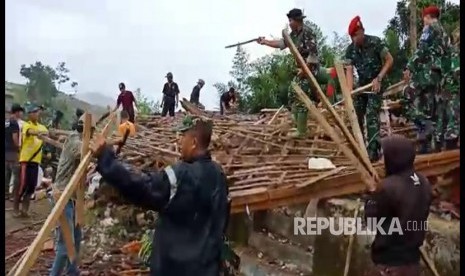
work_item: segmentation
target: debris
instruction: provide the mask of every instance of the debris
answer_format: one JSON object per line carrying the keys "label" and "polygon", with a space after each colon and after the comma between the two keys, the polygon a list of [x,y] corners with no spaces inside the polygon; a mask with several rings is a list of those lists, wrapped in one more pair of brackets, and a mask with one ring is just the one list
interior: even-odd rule
{"label": "debris", "polygon": [[308,161],[308,168],[311,169],[320,170],[331,169],[335,169],[336,167],[329,159],[325,158],[318,158],[311,157]]}

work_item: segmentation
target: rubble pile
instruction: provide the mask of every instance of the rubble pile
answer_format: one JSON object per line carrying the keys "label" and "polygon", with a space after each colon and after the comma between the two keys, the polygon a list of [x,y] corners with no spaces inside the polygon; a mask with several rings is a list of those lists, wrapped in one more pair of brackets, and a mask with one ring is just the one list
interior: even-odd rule
{"label": "rubble pile", "polygon": [[[288,135],[292,130],[293,123],[290,112],[281,110],[275,117],[277,110],[266,110],[258,115],[243,115],[237,114],[226,116],[220,116],[213,112],[206,112],[187,107],[190,113],[202,117],[207,118],[213,122],[213,133],[211,147],[212,158],[223,166],[232,184],[231,191],[243,188],[298,184],[320,173],[322,170],[313,170],[308,168],[308,159],[311,157],[328,159],[337,167],[343,166],[350,170],[350,164],[338,149],[337,144],[324,135],[323,131],[314,120],[308,120],[308,136],[299,140]],[[171,164],[178,160],[180,154],[177,142],[178,138],[173,129],[182,120],[182,116],[178,116],[168,124],[166,120],[157,115],[138,119],[138,131],[135,137],[128,138],[120,156],[123,160],[139,167],[145,167],[149,164],[156,163],[160,166]],[[395,131],[410,135],[413,130],[410,126],[398,126]],[[346,118],[344,111],[341,107],[338,112],[342,118]],[[329,122],[335,124],[330,118]]]}

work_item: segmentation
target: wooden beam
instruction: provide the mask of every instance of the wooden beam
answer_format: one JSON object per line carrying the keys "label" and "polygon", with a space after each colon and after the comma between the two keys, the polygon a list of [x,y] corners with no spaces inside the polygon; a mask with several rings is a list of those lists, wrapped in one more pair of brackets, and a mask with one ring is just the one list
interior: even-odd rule
{"label": "wooden beam", "polygon": [[367,168],[375,182],[379,182],[379,178],[376,172],[370,162],[365,143],[363,135],[359,124],[357,115],[354,108],[353,103],[352,95],[348,86],[343,67],[341,63],[336,63],[335,67],[339,80],[343,96],[345,101],[344,108],[349,119],[354,136],[357,141],[360,148],[362,154],[361,157],[365,163],[369,163],[371,165]]}
{"label": "wooden beam", "polygon": [[[79,185],[76,192],[76,217],[75,224],[78,225],[83,226],[84,222],[84,209],[85,201],[84,203],[85,191],[85,176],[83,176],[80,181]],[[89,150],[89,146],[91,137],[92,121],[92,115],[86,111],[84,118],[84,127],[82,135],[81,160],[83,159]]]}
{"label": "wooden beam", "polygon": [[[72,177],[69,184],[66,187],[59,199],[55,204],[45,223],[32,243],[29,250],[28,250],[14,275],[17,276],[24,276],[28,275],[30,269],[34,264],[41,250],[41,248],[47,236],[55,226],[58,220],[70,198],[75,191],[86,171],[92,157],[89,151],[81,161],[78,167]],[[115,113],[111,113],[109,117],[109,121],[102,131],[103,136],[108,136],[110,126],[114,120],[115,116]]]}

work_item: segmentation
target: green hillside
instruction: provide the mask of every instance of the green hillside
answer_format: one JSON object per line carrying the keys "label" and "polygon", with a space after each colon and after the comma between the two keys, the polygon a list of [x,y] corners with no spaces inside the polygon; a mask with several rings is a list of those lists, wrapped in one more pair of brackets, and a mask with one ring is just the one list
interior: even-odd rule
{"label": "green hillside", "polygon": [[[51,106],[47,107],[48,111],[59,110],[64,113],[64,117],[62,125],[65,127],[69,125],[73,118],[76,108],[80,108],[89,112],[98,117],[105,113],[106,109],[100,106],[93,105],[81,100],[75,98],[62,92],[58,92],[57,97],[53,98]],[[18,103],[23,104],[28,101],[26,90],[26,85],[9,82],[5,80],[5,94],[9,93],[13,95],[14,98],[14,102]]]}

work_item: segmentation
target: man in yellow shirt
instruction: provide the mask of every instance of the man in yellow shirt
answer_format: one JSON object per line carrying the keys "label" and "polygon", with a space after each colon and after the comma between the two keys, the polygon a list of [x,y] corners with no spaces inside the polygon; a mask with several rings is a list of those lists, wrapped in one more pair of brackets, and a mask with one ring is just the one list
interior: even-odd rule
{"label": "man in yellow shirt", "polygon": [[120,115],[121,117],[121,123],[118,128],[118,133],[122,136],[124,137],[125,133],[129,130],[129,136],[134,136],[136,132],[135,127],[133,123],[129,121],[129,115],[127,111],[123,110]]}
{"label": "man in yellow shirt", "polygon": [[[44,107],[31,104],[25,108],[28,114],[28,121],[24,122],[22,129],[22,140],[19,159],[20,165],[20,186],[14,200],[14,206],[15,216],[20,216],[27,217],[28,213],[31,195],[34,193],[36,187],[40,164],[42,161],[42,148],[44,143],[40,138],[41,136],[48,135],[48,131],[46,127],[38,122],[40,113]],[[22,209],[20,213],[19,209],[19,203],[22,199]]]}

